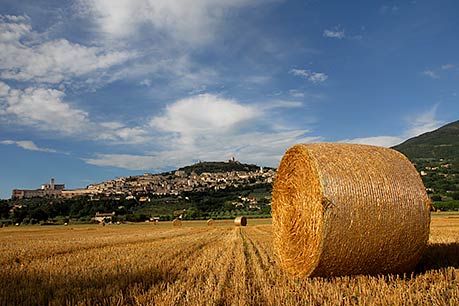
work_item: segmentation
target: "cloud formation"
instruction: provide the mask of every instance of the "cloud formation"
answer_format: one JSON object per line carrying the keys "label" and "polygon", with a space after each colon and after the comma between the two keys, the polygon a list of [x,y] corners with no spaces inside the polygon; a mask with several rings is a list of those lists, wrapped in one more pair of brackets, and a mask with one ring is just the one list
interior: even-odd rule
{"label": "cloud formation", "polygon": [[447,63],[433,69],[427,69],[422,72],[422,74],[429,77],[433,79],[440,79],[440,77],[442,77],[446,76],[448,72],[450,72],[459,71],[459,65],[451,64],[452,63]]}
{"label": "cloud formation", "polygon": [[167,168],[183,166],[200,160],[213,161],[219,161],[227,159],[233,156],[244,162],[264,165],[268,166],[277,167],[285,150],[297,143],[306,143],[324,141],[322,137],[305,136],[310,132],[307,130],[292,130],[283,132],[259,132],[255,131],[238,134],[223,134],[218,138],[210,137],[206,135],[200,135],[199,139],[196,146],[182,146],[172,139],[168,147],[161,151],[157,151],[153,152],[149,155],[117,154],[97,154],[92,158],[87,158],[83,160],[91,165],[117,167],[132,170],[154,170],[156,171]]}
{"label": "cloud formation", "polygon": [[340,29],[336,27],[335,29],[330,30],[328,29],[324,30],[323,35],[325,37],[330,38],[341,39],[345,38],[345,34],[344,30]]}
{"label": "cloud formation", "polygon": [[407,124],[407,128],[399,135],[395,136],[377,136],[360,138],[350,139],[341,140],[340,142],[361,144],[365,144],[381,146],[386,147],[391,147],[401,143],[408,139],[413,137],[418,136],[427,132],[432,131],[442,126],[444,123],[443,121],[436,119],[438,105],[434,105],[431,109],[427,111],[406,119]]}
{"label": "cloud formation", "polygon": [[408,122],[408,128],[403,135],[405,139],[406,139],[434,130],[438,128],[446,122],[437,119],[438,103],[429,110],[416,116],[410,117],[405,120]]}
{"label": "cloud formation", "polygon": [[456,68],[459,68],[459,67],[453,64],[443,64],[442,66],[441,64],[441,69],[444,70],[448,70]]}
{"label": "cloud formation", "polygon": [[422,72],[422,74],[429,77],[433,79],[438,79],[439,77],[437,73],[435,71],[431,70],[426,70]]}
{"label": "cloud formation", "polygon": [[210,94],[203,94],[180,100],[171,105],[167,106],[165,113],[161,116],[154,117],[151,121],[151,126],[164,131],[180,133],[183,143],[191,143],[195,135],[203,132],[210,133],[219,133],[226,132],[229,128],[234,128],[236,124],[252,119],[258,114],[252,107],[239,104],[234,101],[222,98],[218,96]]}
{"label": "cloud formation", "polygon": [[340,142],[346,143],[359,144],[376,145],[374,146],[391,147],[397,145],[404,141],[404,138],[397,136],[375,136],[373,137],[367,137],[341,140]]}
{"label": "cloud formation", "polygon": [[63,134],[70,135],[85,129],[89,124],[88,113],[73,107],[69,104],[64,102],[65,93],[56,89],[36,88],[30,87],[23,90],[13,89],[6,84],[0,81],[0,115],[7,116],[20,124],[48,131],[59,131]]}
{"label": "cloud formation", "polygon": [[288,72],[293,75],[302,77],[315,84],[319,84],[324,82],[328,79],[328,75],[324,73],[320,72],[315,72],[310,70],[300,69],[292,69]]}
{"label": "cloud formation", "polygon": [[145,155],[118,154],[98,154],[93,158],[85,159],[85,161],[94,165],[120,167],[135,170],[161,169],[165,167],[176,167],[191,163],[198,160],[223,160],[234,156],[243,161],[277,167],[281,157],[286,149],[296,143],[305,142],[320,141],[321,137],[306,136],[311,132],[305,129],[296,129],[280,124],[274,113],[284,108],[301,107],[303,103],[292,101],[275,101],[263,103],[257,106],[245,104],[213,94],[202,94],[176,101],[166,107],[161,115],[153,117],[150,122],[151,127],[157,135],[155,139],[159,148]]}
{"label": "cloud formation", "polygon": [[110,141],[116,143],[134,144],[141,143],[150,139],[145,130],[141,127],[128,127],[119,122],[96,122],[91,119],[87,111],[82,110],[65,100],[66,96],[64,92],[56,89],[38,88],[31,87],[21,90],[11,88],[6,84],[0,81],[0,117],[21,126],[27,127],[31,127],[40,131],[51,132],[55,135],[62,136],[74,136],[82,139]]}
{"label": "cloud formation", "polygon": [[139,34],[143,28],[155,31],[159,37],[191,45],[201,45],[210,42],[220,28],[222,20],[227,18],[229,10],[266,3],[266,1],[256,0],[184,0],[180,1],[158,0],[79,0],[78,4],[80,13],[90,16],[100,29],[100,34],[111,39],[128,38]]}
{"label": "cloud formation", "polygon": [[101,78],[105,72],[111,68],[124,63],[135,56],[133,52],[109,50],[98,47],[88,47],[62,39],[49,39],[44,35],[34,32],[27,17],[2,15],[0,19],[0,75],[1,79],[39,83],[57,84],[76,78]]}
{"label": "cloud formation", "polygon": [[10,140],[2,140],[1,142],[0,140],[0,144],[7,145],[16,145],[16,146],[26,150],[43,152],[56,153],[57,151],[53,149],[45,148],[38,147],[33,141],[25,140],[18,141]]}
{"label": "cloud formation", "polygon": [[160,170],[158,160],[156,157],[140,155],[118,154],[96,154],[95,158],[90,158],[82,159],[87,163],[93,165],[105,167],[115,167],[122,168],[130,170]]}

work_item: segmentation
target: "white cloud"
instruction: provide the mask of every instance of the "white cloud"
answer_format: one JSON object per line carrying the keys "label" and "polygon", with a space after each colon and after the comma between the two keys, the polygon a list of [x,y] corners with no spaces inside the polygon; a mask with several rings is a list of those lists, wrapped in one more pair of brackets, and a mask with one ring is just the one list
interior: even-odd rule
{"label": "white cloud", "polygon": [[257,109],[264,110],[270,110],[278,108],[295,108],[302,107],[304,103],[297,101],[277,100],[273,100],[275,101],[266,102],[261,105],[257,106]]}
{"label": "white cloud", "polygon": [[442,126],[444,122],[437,119],[436,120],[436,116],[438,105],[434,105],[430,110],[412,117],[407,118],[407,127],[400,135],[396,136],[379,136],[349,139],[342,140],[339,142],[362,144],[376,145],[386,147],[390,147],[401,143],[408,139],[436,129]]}
{"label": "white cloud", "polygon": [[328,78],[328,76],[324,73],[322,73],[312,72],[308,79],[310,81],[316,84],[325,82]]}
{"label": "white cloud", "polygon": [[17,141],[11,140],[2,140],[1,142],[0,140],[0,144],[7,145],[16,145],[16,146],[26,150],[35,151],[45,152],[56,153],[57,151],[53,149],[45,148],[38,147],[34,142],[26,140]]}
{"label": "white cloud", "polygon": [[456,65],[449,63],[440,66],[435,69],[427,69],[422,72],[422,74],[429,77],[433,79],[440,79],[440,77],[443,77],[447,75],[447,72],[452,71],[459,71],[459,65]]}
{"label": "white cloud", "polygon": [[293,130],[284,132],[253,132],[241,134],[223,134],[218,137],[214,137],[211,135],[204,135],[199,138],[197,146],[178,145],[173,139],[169,139],[170,143],[166,150],[154,152],[151,156],[145,155],[115,154],[98,154],[93,158],[83,159],[87,163],[100,166],[109,166],[122,168],[132,170],[158,170],[167,167],[179,167],[192,163],[197,160],[204,160],[208,161],[219,160],[224,160],[234,156],[239,160],[246,163],[251,163],[268,166],[277,167],[283,155],[288,148],[298,143],[305,143],[322,141],[322,137],[306,137],[307,130]]}
{"label": "white cloud", "polygon": [[12,89],[4,83],[0,82],[3,94],[0,97],[0,114],[11,117],[16,123],[37,128],[41,130],[58,131],[62,134],[75,134],[85,129],[89,124],[88,114],[81,110],[74,108],[69,104],[64,102],[65,93],[59,90],[42,88],[27,88],[23,90]]}
{"label": "white cloud", "polygon": [[295,98],[304,98],[305,96],[305,94],[304,93],[300,91],[295,89],[292,89],[288,91],[289,95]]}
{"label": "white cloud", "polygon": [[305,129],[294,129],[283,126],[275,115],[279,108],[301,107],[303,103],[292,101],[273,101],[266,103],[253,104],[250,106],[212,94],[203,94],[180,100],[166,107],[162,115],[152,118],[150,124],[158,135],[155,139],[155,144],[161,148],[144,155],[116,154],[99,154],[85,161],[92,164],[103,166],[114,166],[123,168],[140,170],[161,169],[168,167],[185,165],[197,160],[223,160],[235,156],[241,161],[277,167],[284,152],[294,144],[321,140],[323,138],[306,136],[310,132]]}
{"label": "white cloud", "polygon": [[439,77],[437,73],[435,71],[431,70],[425,70],[424,72],[423,70],[423,75],[425,75],[429,77],[434,79],[438,79]]}
{"label": "white cloud", "polygon": [[151,87],[152,83],[151,80],[147,79],[145,79],[141,81],[140,82],[139,84],[146,87]]}
{"label": "white cloud", "polygon": [[256,110],[251,107],[239,104],[232,100],[224,99],[212,94],[203,94],[180,100],[167,107],[165,113],[161,116],[154,117],[151,121],[151,126],[163,131],[179,133],[182,142],[189,144],[193,143],[197,134],[204,133],[220,133],[232,128],[237,124],[254,118],[257,114]]}
{"label": "white cloud", "polygon": [[96,140],[108,140],[115,144],[123,143],[128,144],[137,144],[152,140],[145,129],[141,127],[128,127],[119,122],[94,122],[86,111],[80,109],[65,100],[65,93],[55,89],[29,87],[23,90],[13,89],[6,84],[0,81],[0,117],[7,118],[9,122],[13,122],[18,125],[32,127],[41,131],[52,132],[56,135],[74,136],[85,139]]}
{"label": "white cloud", "polygon": [[142,27],[161,33],[161,36],[183,43],[194,45],[200,45],[211,41],[220,28],[222,21],[228,16],[227,11],[253,5],[264,4],[267,1],[253,0],[183,0],[179,1],[161,0],[79,0],[79,6],[80,12],[91,16],[100,29],[103,36],[113,39],[132,37],[139,33]]}
{"label": "white cloud", "polygon": [[320,72],[315,72],[310,70],[300,69],[292,69],[288,72],[293,75],[302,77],[315,84],[323,83],[324,82],[328,79],[328,75],[324,73]]}
{"label": "white cloud", "polygon": [[340,30],[339,28],[335,28],[334,30],[327,30],[329,29],[324,30],[323,35],[324,37],[331,38],[341,39],[345,38],[345,34],[344,30]]}
{"label": "white cloud", "polygon": [[16,45],[20,38],[30,33],[31,31],[30,21],[28,17],[24,16],[20,16],[0,15],[0,42],[10,42]]}
{"label": "white cloud", "polygon": [[114,144],[140,144],[149,142],[152,139],[148,132],[145,128],[141,127],[127,127],[120,123],[106,125],[103,123],[93,125],[96,129],[97,126],[103,126],[107,128],[99,132],[93,131],[92,137],[96,140],[110,140]]}
{"label": "white cloud", "polygon": [[272,76],[260,75],[253,75],[245,77],[244,78],[244,82],[246,82],[254,84],[265,84],[271,81],[272,80]]}
{"label": "white cloud", "polygon": [[311,72],[309,71],[311,70],[297,69],[292,69],[288,72],[291,74],[296,75],[294,76],[299,76],[307,78],[309,77]]}
{"label": "white cloud", "polygon": [[441,66],[441,69],[444,70],[449,70],[455,68],[456,66],[452,64],[445,64]]}
{"label": "white cloud", "polygon": [[369,137],[350,139],[341,140],[340,142],[358,144],[363,144],[379,146],[386,147],[391,147],[400,143],[403,142],[404,138],[396,136],[377,136],[373,137]]}
{"label": "white cloud", "polygon": [[106,166],[117,167],[126,169],[131,170],[148,170],[152,169],[156,170],[160,168],[158,168],[158,159],[153,157],[140,155],[118,154],[97,154],[95,158],[83,159],[86,163],[99,166]]}
{"label": "white cloud", "polygon": [[436,129],[445,123],[445,122],[437,119],[436,120],[438,105],[439,104],[435,105],[429,110],[416,116],[407,118],[408,125],[408,129],[404,132],[403,136],[407,139]]}
{"label": "white cloud", "polygon": [[97,77],[101,78],[105,71],[126,61],[136,56],[133,52],[115,51],[97,47],[88,47],[63,39],[47,40],[33,31],[28,18],[22,17],[0,16],[0,77],[4,79],[42,83],[58,84],[76,77]]}

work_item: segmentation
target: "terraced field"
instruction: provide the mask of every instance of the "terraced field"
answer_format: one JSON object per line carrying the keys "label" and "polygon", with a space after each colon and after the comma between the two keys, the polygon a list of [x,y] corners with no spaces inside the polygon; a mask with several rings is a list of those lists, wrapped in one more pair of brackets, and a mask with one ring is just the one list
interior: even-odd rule
{"label": "terraced field", "polygon": [[292,279],[278,267],[272,245],[272,227],[269,220],[249,220],[247,227],[237,228],[229,222],[217,221],[216,226],[208,227],[205,222],[184,222],[182,227],[174,227],[167,223],[156,225],[149,224],[131,225],[49,227],[32,226],[28,227],[10,227],[0,229],[0,305],[36,304],[41,305],[270,305],[459,305],[459,217],[454,215],[434,215],[432,219],[431,234],[429,245],[416,271],[410,275],[353,276],[324,279]]}

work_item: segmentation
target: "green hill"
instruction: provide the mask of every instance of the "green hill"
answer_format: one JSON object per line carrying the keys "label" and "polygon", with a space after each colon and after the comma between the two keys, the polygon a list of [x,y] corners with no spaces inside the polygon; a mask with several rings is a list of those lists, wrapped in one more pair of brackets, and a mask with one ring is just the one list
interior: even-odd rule
{"label": "green hill", "polygon": [[403,153],[411,159],[417,159],[421,158],[428,159],[432,158],[433,159],[443,158],[450,159],[459,159],[459,121],[451,123],[431,132],[425,133],[419,136],[412,138],[393,148]]}
{"label": "green hill", "polygon": [[180,171],[184,171],[188,174],[194,172],[199,175],[204,172],[215,173],[220,172],[243,171],[256,171],[260,169],[260,167],[256,165],[250,164],[244,164],[237,161],[229,161],[225,162],[199,162],[192,165],[177,169]]}
{"label": "green hill", "polygon": [[412,138],[392,148],[404,153],[416,167],[420,174],[431,198],[434,202],[434,206],[438,209],[447,210],[459,210],[459,120],[448,124],[436,130]]}

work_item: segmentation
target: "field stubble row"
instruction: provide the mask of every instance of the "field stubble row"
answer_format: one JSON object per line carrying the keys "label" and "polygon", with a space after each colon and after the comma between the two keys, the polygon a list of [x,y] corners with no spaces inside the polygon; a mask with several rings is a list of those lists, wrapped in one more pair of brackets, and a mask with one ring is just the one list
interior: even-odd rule
{"label": "field stubble row", "polygon": [[428,247],[415,273],[408,275],[355,276],[328,278],[292,279],[277,266],[272,244],[272,226],[263,222],[246,227],[193,225],[180,227],[144,225],[140,226],[73,227],[45,228],[40,227],[8,228],[0,230],[0,305],[39,304],[44,305],[207,305],[459,305],[459,218],[436,217],[432,219],[431,235]]}

